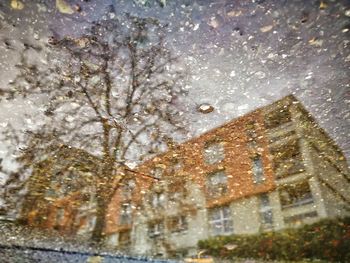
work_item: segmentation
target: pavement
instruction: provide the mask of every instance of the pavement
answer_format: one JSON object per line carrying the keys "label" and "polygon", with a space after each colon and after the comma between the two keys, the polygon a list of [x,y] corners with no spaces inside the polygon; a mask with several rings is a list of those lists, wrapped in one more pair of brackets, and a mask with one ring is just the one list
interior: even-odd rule
{"label": "pavement", "polygon": [[36,263],[41,262],[46,263],[63,262],[86,263],[138,263],[149,262],[154,263],[177,263],[173,260],[155,259],[142,256],[126,255],[120,252],[113,250],[97,250],[88,245],[88,243],[75,237],[70,238],[42,230],[30,228],[16,224],[12,222],[8,222],[0,221],[0,263]]}

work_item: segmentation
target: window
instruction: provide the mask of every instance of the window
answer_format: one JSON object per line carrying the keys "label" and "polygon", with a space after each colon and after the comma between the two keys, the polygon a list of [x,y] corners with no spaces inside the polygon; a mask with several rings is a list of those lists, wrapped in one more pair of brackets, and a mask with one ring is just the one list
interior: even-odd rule
{"label": "window", "polygon": [[172,168],[172,172],[176,173],[176,172],[180,171],[183,167],[183,160],[179,158],[173,158],[171,161]]}
{"label": "window", "polygon": [[270,206],[270,202],[268,194],[264,194],[260,195],[260,212],[261,224],[263,228],[272,228],[273,224],[273,216],[272,207]]}
{"label": "window", "polygon": [[289,141],[281,146],[270,149],[273,159],[273,168],[277,179],[282,178],[294,174],[299,173],[304,171],[304,166],[300,149],[299,144],[299,140],[295,139]]}
{"label": "window", "polygon": [[84,218],[81,218],[81,217],[77,219],[79,222],[83,222],[80,226],[77,233],[80,235],[83,235],[92,232],[95,226],[96,222],[96,216],[94,215],[87,215],[89,216],[84,216]]}
{"label": "window", "polygon": [[264,173],[263,165],[261,156],[259,154],[252,159],[252,171],[254,183],[258,184],[261,183],[265,180]]}
{"label": "window", "polygon": [[93,231],[94,228],[96,223],[96,216],[91,216],[88,218],[87,227],[87,231],[89,232]]}
{"label": "window", "polygon": [[168,196],[169,196],[169,201],[171,201],[175,203],[176,203],[184,199],[185,197],[185,195],[184,190],[179,191],[171,192],[170,192]]}
{"label": "window", "polygon": [[218,171],[208,175],[207,182],[207,186],[209,195],[215,197],[222,195],[224,195],[227,191],[227,177],[225,173],[225,170],[220,170]]}
{"label": "window", "polygon": [[265,125],[266,129],[273,129],[278,127],[291,121],[291,115],[289,110],[287,106],[283,106],[269,113],[265,116]]}
{"label": "window", "polygon": [[211,231],[214,236],[218,235],[231,234],[233,231],[233,227],[231,213],[229,206],[222,206],[224,207],[219,207],[211,209],[209,212],[209,220]]}
{"label": "window", "polygon": [[56,217],[56,224],[57,226],[61,225],[64,219],[65,214],[65,210],[64,208],[60,208],[57,210]]}
{"label": "window", "polygon": [[50,188],[46,190],[45,197],[47,197],[47,200],[57,197],[57,191],[53,190],[55,189]]}
{"label": "window", "polygon": [[64,174],[64,178],[62,184],[62,190],[65,195],[69,194],[70,192],[74,192],[78,190],[80,185],[79,186],[78,180],[78,176],[72,171],[68,171]]}
{"label": "window", "polygon": [[54,173],[51,177],[50,185],[48,187],[46,191],[45,196],[49,198],[56,198],[69,195],[70,193],[75,192],[82,189],[84,185],[81,178],[72,171],[68,170],[69,171],[61,171]]}
{"label": "window", "polygon": [[246,133],[248,145],[251,148],[256,148],[257,146],[257,138],[258,136],[256,130],[256,126],[257,126],[256,122],[251,122],[247,124],[246,129]]}
{"label": "window", "polygon": [[113,247],[117,246],[119,241],[118,242],[119,238],[118,240],[118,234],[116,233],[109,235],[107,239],[107,245]]}
{"label": "window", "polygon": [[257,137],[256,129],[257,125],[255,121],[251,121],[253,122],[249,122],[246,126],[246,134],[248,138],[248,140],[251,139],[251,140],[255,140]]}
{"label": "window", "polygon": [[165,166],[163,165],[159,165],[155,167],[154,167],[151,172],[154,177],[159,179],[162,178],[165,170]]}
{"label": "window", "polygon": [[127,225],[131,224],[132,218],[132,208],[130,204],[128,203],[124,203],[121,208],[120,216],[120,220],[119,221],[121,225]]}
{"label": "window", "polygon": [[206,164],[214,164],[224,160],[225,156],[225,153],[224,146],[223,142],[216,142],[214,143],[210,143],[207,145],[206,146],[204,150],[204,160]]}
{"label": "window", "polygon": [[122,196],[124,200],[130,200],[132,196],[135,186],[136,186],[135,181],[135,180],[130,179],[132,180],[127,180],[122,186]]}
{"label": "window", "polygon": [[153,208],[164,208],[165,206],[165,195],[162,191],[161,193],[153,193],[153,195],[151,197],[151,204]]}
{"label": "window", "polygon": [[186,183],[184,179],[185,178],[174,178],[169,183],[167,187],[168,191],[168,195],[167,196],[169,201],[179,202],[180,201],[185,199],[187,190],[186,189]]}
{"label": "window", "polygon": [[118,241],[118,245],[122,247],[125,247],[130,245],[131,241],[130,231],[123,231],[119,233]]}
{"label": "window", "polygon": [[62,175],[61,173],[60,184],[61,185],[59,185],[61,193],[66,196],[67,195],[73,192],[79,191],[80,189],[84,187],[81,176],[84,176],[81,174],[79,174],[76,172],[69,170],[70,169],[69,167],[67,172],[66,170]]}
{"label": "window", "polygon": [[184,216],[175,216],[170,218],[168,223],[168,227],[171,232],[181,232],[187,230],[188,227],[187,222],[187,218]]}
{"label": "window", "polygon": [[164,226],[162,222],[153,222],[155,223],[150,223],[148,227],[148,231],[149,237],[154,238],[152,237],[157,237],[162,235],[164,230]]}
{"label": "window", "polygon": [[318,216],[317,211],[311,211],[313,212],[309,212],[292,216],[286,217],[284,218],[284,222],[287,224],[298,224],[302,223],[302,221],[312,218],[316,217]]}
{"label": "window", "polygon": [[290,131],[282,133],[283,134],[278,134],[270,138],[269,139],[269,143],[273,143],[279,141],[288,137],[291,137],[296,135],[296,131],[294,130],[290,130]]}
{"label": "window", "polygon": [[283,209],[291,207],[295,207],[313,203],[313,199],[311,191],[309,185],[307,181],[296,184],[285,186],[280,189],[279,192],[282,209]]}
{"label": "window", "polygon": [[62,179],[63,175],[62,172],[56,172],[51,176],[49,185],[48,186],[46,189],[45,195],[48,199],[57,198],[61,196],[62,196],[63,192],[62,191]]}

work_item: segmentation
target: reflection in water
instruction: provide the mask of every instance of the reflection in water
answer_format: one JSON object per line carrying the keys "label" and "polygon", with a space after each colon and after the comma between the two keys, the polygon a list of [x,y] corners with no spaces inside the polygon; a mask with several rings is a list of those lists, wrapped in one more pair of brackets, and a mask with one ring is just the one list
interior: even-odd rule
{"label": "reflection in water", "polygon": [[[338,144],[346,145],[340,135],[346,124],[329,116],[344,113],[345,75],[348,61],[345,17],[350,15],[343,2],[287,3],[268,1],[180,1],[100,1],[99,5],[90,1],[59,0],[37,4],[16,0],[0,6],[0,30],[7,33],[1,46],[3,60],[16,65],[0,64],[6,71],[0,91],[1,107],[9,109],[9,121],[1,122],[5,155],[0,170],[3,179],[1,191],[0,255],[9,255],[13,262],[26,254],[29,260],[41,260],[45,253],[58,260],[89,262],[127,262],[115,255],[118,250],[125,254],[183,259],[187,262],[208,262],[248,258],[285,260],[322,259],[329,261],[349,261],[349,233],[350,189],[349,170],[344,153]],[[40,17],[52,16],[52,24],[32,27],[21,15],[43,22]],[[336,123],[344,126],[328,129],[338,138],[336,143],[321,126],[320,117],[329,125]],[[325,114],[311,114],[314,103],[321,107],[330,107]],[[29,29],[33,36],[27,36],[21,32]],[[7,17],[6,12],[12,13],[17,20]],[[313,90],[313,86],[319,87],[319,97]],[[14,118],[22,113],[21,121]],[[280,98],[281,93],[290,95]]]}
{"label": "reflection in water", "polygon": [[[349,204],[347,170],[346,162],[342,153],[294,97],[289,96],[273,104],[250,113],[189,141],[175,146],[164,153],[146,161],[132,170],[126,170],[123,176],[119,177],[118,186],[106,212],[104,234],[106,247],[136,254],[170,257],[176,257],[196,253],[198,241],[219,235],[228,235],[253,234],[293,227],[316,222],[323,218],[331,218],[346,215]],[[98,164],[102,160],[83,151],[61,145],[57,147],[55,158],[43,160],[35,165],[38,169],[33,171],[28,183],[29,187],[22,209],[21,219],[30,225],[48,229],[55,229],[63,234],[76,235],[83,239],[90,238],[96,222],[96,187],[92,178],[98,171]],[[271,128],[264,124],[276,110],[282,108],[290,114],[288,125],[296,132],[291,134],[288,129],[284,128],[286,121],[282,119]],[[275,169],[276,165],[280,167],[290,167],[290,157],[294,163],[302,162],[301,169]],[[156,169],[159,180],[142,175],[152,174]],[[297,142],[292,152],[288,146],[291,142]],[[275,148],[279,148],[277,156],[273,153]],[[181,168],[176,162],[181,158]],[[292,159],[296,156],[302,156],[301,159]],[[280,138],[271,142],[272,137]],[[256,142],[251,144],[252,137]]]}
{"label": "reflection in water", "polygon": [[[38,124],[23,136],[17,136],[12,129],[8,129],[6,135],[16,141],[22,141],[26,146],[17,160],[22,165],[21,171],[33,170],[35,185],[45,186],[45,191],[40,189],[33,199],[37,200],[38,196],[45,195],[44,204],[28,204],[38,207],[40,211],[29,211],[29,224],[53,226],[59,230],[64,224],[72,227],[64,231],[92,232],[92,238],[96,243],[101,241],[105,224],[105,216],[108,206],[128,168],[124,162],[137,154],[139,159],[144,155],[156,152],[164,148],[165,133],[179,134],[183,130],[182,119],[178,106],[178,98],[185,95],[182,85],[184,81],[184,74],[180,67],[176,67],[178,60],[165,45],[166,26],[162,25],[156,19],[135,17],[127,14],[122,19],[112,19],[92,24],[87,33],[77,38],[67,37],[57,40],[45,55],[54,62],[45,61],[44,65],[39,62],[33,62],[26,49],[20,56],[19,72],[9,88],[1,90],[8,101],[20,97],[31,97],[35,94],[45,95],[47,100],[44,106],[44,123]],[[81,204],[91,200],[91,190],[94,195],[94,212],[79,210],[78,220],[74,214]],[[53,220],[46,210],[48,198],[60,214]],[[59,167],[54,163],[74,160],[78,163]],[[99,153],[99,157],[91,156],[79,148]],[[94,169],[84,163],[84,159],[91,159]],[[78,194],[83,188],[87,189],[82,198]],[[62,153],[62,146],[68,149],[67,154]],[[89,223],[82,231],[79,225]],[[74,204],[71,212],[67,203]],[[72,158],[69,148],[77,157]],[[57,202],[57,196],[64,196]],[[46,186],[42,180],[49,181]],[[155,179],[156,175],[148,177]],[[94,219],[89,218],[94,213]]]}

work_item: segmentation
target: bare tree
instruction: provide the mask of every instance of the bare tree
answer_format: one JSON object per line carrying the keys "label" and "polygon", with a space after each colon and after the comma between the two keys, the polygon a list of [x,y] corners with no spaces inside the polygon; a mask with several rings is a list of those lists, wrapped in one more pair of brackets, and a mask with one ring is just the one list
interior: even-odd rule
{"label": "bare tree", "polygon": [[112,19],[92,24],[88,32],[78,37],[53,38],[49,40],[51,53],[49,61],[44,67],[30,61],[24,51],[18,66],[19,73],[9,89],[2,89],[0,94],[10,100],[18,97],[27,98],[38,96],[47,102],[43,117],[37,117],[37,127],[21,136],[28,144],[21,150],[26,156],[27,168],[50,153],[54,154],[56,143],[63,143],[99,153],[103,160],[100,174],[96,175],[97,197],[97,219],[92,239],[99,243],[103,236],[106,209],[126,168],[125,163],[136,156],[139,161],[146,155],[153,154],[161,150],[165,143],[164,137],[169,141],[169,135],[183,131],[183,122],[177,105],[179,96],[185,95],[183,88],[184,74],[178,60],[166,46],[166,27],[154,19],[134,17],[126,15],[119,19]]}

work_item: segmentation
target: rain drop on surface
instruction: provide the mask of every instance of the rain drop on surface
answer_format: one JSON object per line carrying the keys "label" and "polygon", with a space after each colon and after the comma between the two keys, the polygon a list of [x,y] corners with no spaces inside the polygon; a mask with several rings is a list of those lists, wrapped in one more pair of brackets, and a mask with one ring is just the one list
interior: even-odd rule
{"label": "rain drop on surface", "polygon": [[197,109],[200,112],[205,114],[210,113],[213,111],[214,111],[214,107],[211,105],[207,103],[202,103],[204,104],[199,105]]}

